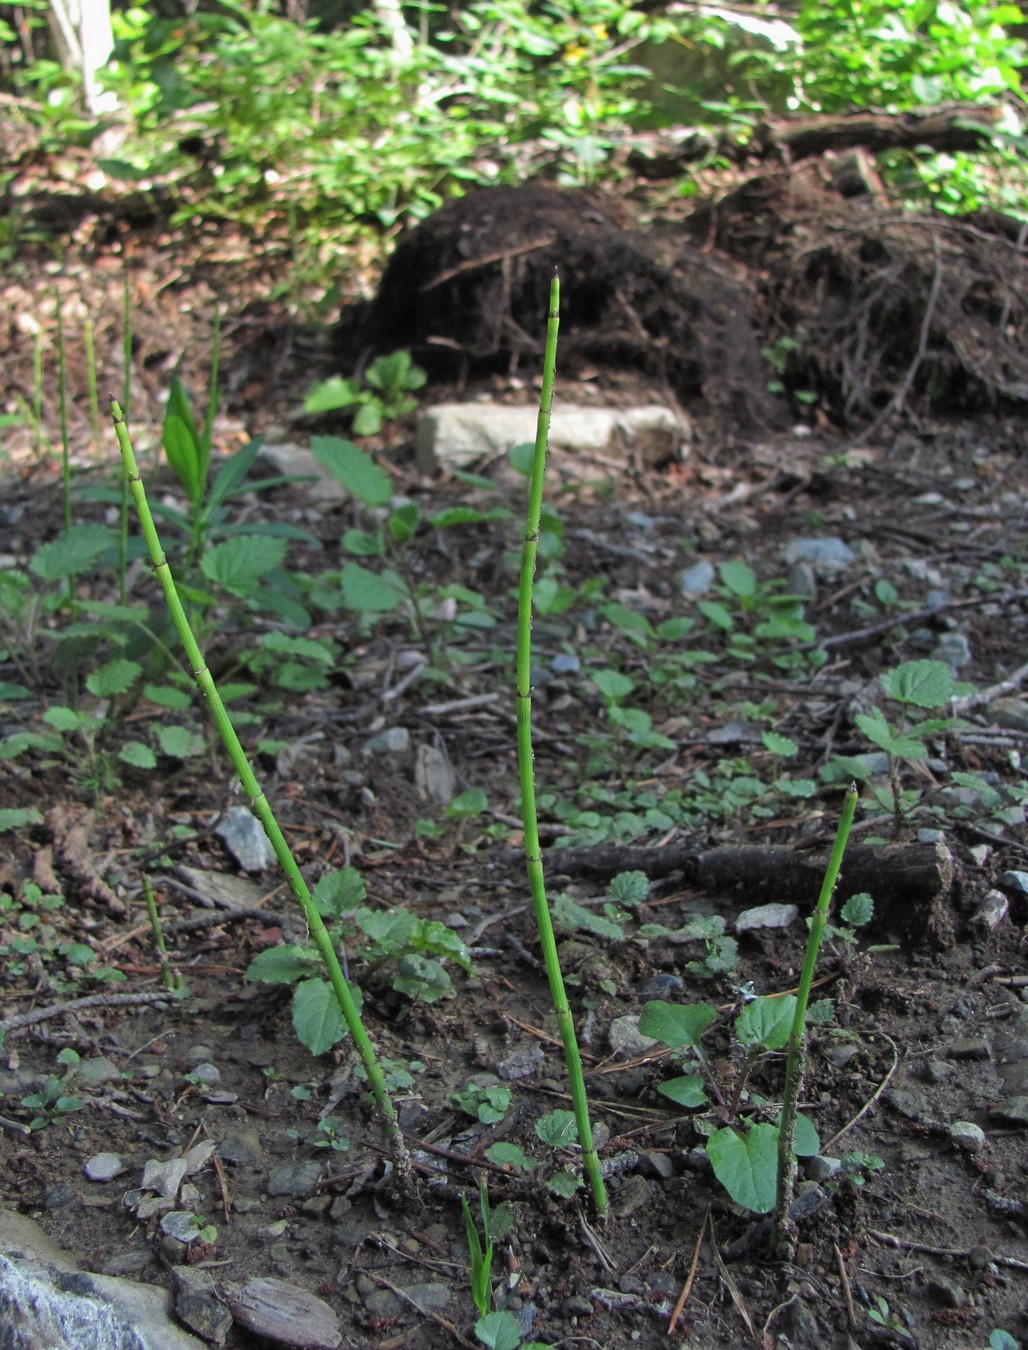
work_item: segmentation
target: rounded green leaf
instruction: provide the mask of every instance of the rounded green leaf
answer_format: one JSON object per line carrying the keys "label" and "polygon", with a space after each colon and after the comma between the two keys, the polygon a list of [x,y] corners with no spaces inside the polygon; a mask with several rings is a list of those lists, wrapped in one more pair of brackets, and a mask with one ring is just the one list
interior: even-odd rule
{"label": "rounded green leaf", "polygon": [[535,1123],[535,1131],[542,1141],[553,1147],[565,1147],[577,1142],[577,1130],[574,1113],[566,1110],[557,1110],[540,1117]]}
{"label": "rounded green leaf", "polygon": [[721,564],[718,569],[720,581],[731,593],[739,597],[751,597],[756,593],[757,585],[757,579],[753,569],[746,564],[738,561],[728,561]]}
{"label": "rounded green leaf", "polygon": [[97,697],[107,698],[128,692],[134,685],[142,673],[142,669],[136,662],[123,658],[115,658],[89,674],[86,679],[86,688]]}
{"label": "rounded green leaf", "polygon": [[302,981],[294,992],[292,1006],[292,1020],[298,1039],[314,1055],[322,1055],[343,1039],[347,1031],[346,1024],[332,988],[324,979],[314,978]]}
{"label": "rounded green leaf", "polygon": [[778,1128],[769,1124],[757,1124],[740,1134],[730,1127],[719,1129],[708,1139],[706,1149],[717,1179],[736,1203],[757,1214],[768,1213],[774,1206],[776,1193]]}
{"label": "rounded green leaf", "polygon": [[508,1311],[500,1311],[487,1314],[475,1324],[475,1336],[489,1350],[517,1350],[523,1344],[519,1325],[513,1314]]}
{"label": "rounded green leaf", "polygon": [[119,751],[119,759],[123,762],[140,769],[149,770],[155,768],[157,764],[156,756],[150,747],[139,741],[129,741]]}
{"label": "rounded green leaf", "polygon": [[607,669],[595,672],[590,677],[593,683],[605,699],[615,703],[619,702],[630,694],[634,687],[634,682],[628,677],[619,672]]}
{"label": "rounded green leaf", "polygon": [[683,1076],[658,1084],[658,1092],[682,1107],[691,1109],[705,1105],[708,1100],[701,1074]]}
{"label": "rounded green leaf", "polygon": [[348,562],[342,569],[340,581],[344,604],[349,608],[360,613],[386,613],[396,608],[406,597],[401,583],[389,573],[376,574],[356,563]]}
{"label": "rounded green leaf", "polygon": [[760,1047],[766,1050],[777,1050],[787,1045],[795,1015],[796,1003],[795,996],[790,994],[779,998],[759,997],[748,1003],[739,1015],[735,1024],[735,1035],[743,1046],[753,1048]]}
{"label": "rounded green leaf", "polygon": [[686,1046],[697,1047],[702,1034],[717,1020],[718,1013],[715,1008],[708,1004],[677,1005],[660,1000],[651,1000],[644,1005],[638,1028],[641,1034],[663,1042],[676,1049]]}
{"label": "rounded green leaf", "polygon": [[533,1161],[520,1146],[506,1141],[499,1141],[486,1149],[485,1154],[487,1158],[497,1166],[506,1167],[512,1167],[518,1170],[530,1170],[534,1165]]}
{"label": "rounded green leaf", "polygon": [[317,965],[318,959],[312,950],[298,944],[287,943],[265,949],[256,955],[245,972],[244,980],[276,984],[290,984],[309,975]]}

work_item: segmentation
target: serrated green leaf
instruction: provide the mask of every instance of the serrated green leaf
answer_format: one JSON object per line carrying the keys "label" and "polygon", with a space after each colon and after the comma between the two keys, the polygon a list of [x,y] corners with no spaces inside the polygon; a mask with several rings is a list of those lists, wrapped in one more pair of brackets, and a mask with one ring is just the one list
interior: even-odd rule
{"label": "serrated green leaf", "polygon": [[763,744],[770,753],[779,758],[787,758],[795,755],[798,751],[798,745],[790,738],[774,731],[763,731],[762,736]]}
{"label": "serrated green leaf", "polygon": [[76,576],[84,572],[105,552],[116,544],[117,537],[114,531],[105,526],[95,524],[71,526],[56,539],[37,549],[29,565],[32,572],[46,582],[53,582]]}
{"label": "serrated green leaf", "polygon": [[484,790],[480,788],[472,788],[453,798],[446,809],[447,814],[458,819],[466,819],[482,813],[488,807],[488,799]]}
{"label": "serrated green leaf", "polygon": [[430,516],[428,522],[433,528],[442,528],[459,525],[496,521],[510,518],[511,512],[502,506],[483,510],[467,506],[456,506],[444,508]]}
{"label": "serrated green leaf", "polygon": [[14,830],[18,830],[32,824],[40,823],[43,817],[36,808],[30,807],[26,808],[0,808],[0,834]]}
{"label": "serrated green leaf", "polygon": [[406,599],[406,593],[401,581],[391,572],[376,574],[356,563],[345,563],[340,576],[340,583],[344,604],[349,608],[359,613],[386,613],[396,608]]}
{"label": "serrated green leaf", "polygon": [[730,1127],[719,1129],[707,1139],[706,1149],[717,1179],[736,1203],[757,1214],[767,1213],[774,1207],[776,1193],[778,1128],[769,1124],[757,1124],[740,1134]]}
{"label": "serrated green leaf", "polygon": [[325,873],[313,889],[312,897],[319,914],[324,918],[337,918],[356,909],[366,899],[366,888],[363,878],[355,868],[348,867]]}
{"label": "serrated green leaf", "polygon": [[578,903],[569,896],[563,894],[556,897],[552,906],[554,923],[563,928],[588,932],[617,941],[624,939],[624,931],[621,926],[593,910]]}
{"label": "serrated green leaf", "polygon": [[717,1019],[718,1014],[715,1008],[706,1003],[678,1005],[659,1000],[652,1000],[644,1005],[638,1028],[641,1034],[662,1042],[674,1048],[698,1046],[702,1035]]}
{"label": "serrated green leaf", "polygon": [[136,662],[123,658],[115,658],[89,674],[86,679],[86,686],[90,693],[102,698],[107,698],[128,692],[135,684],[142,673],[142,669]]}
{"label": "serrated green leaf", "polygon": [[388,475],[367,453],[351,442],[335,437],[313,437],[311,443],[311,451],[319,463],[353,495],[370,506],[388,506],[392,497],[392,485]]}
{"label": "serrated green leaf", "polygon": [[307,393],[304,400],[305,411],[312,415],[344,409],[352,406],[359,399],[360,387],[356,381],[337,376],[333,376],[314,385]]}
{"label": "serrated green leaf", "polygon": [[605,699],[616,704],[629,695],[635,687],[632,679],[617,671],[608,669],[597,671],[590,675],[590,679]]}
{"label": "serrated green leaf", "polygon": [[719,630],[727,632],[732,630],[734,626],[734,621],[729,611],[720,602],[703,600],[698,603],[698,608],[705,618]]}
{"label": "serrated green leaf", "polygon": [[650,881],[643,871],[629,871],[616,874],[608,886],[608,894],[612,900],[627,907],[634,907],[644,902],[649,895]]}
{"label": "serrated green leaf", "polygon": [[43,714],[42,720],[59,732],[72,732],[78,730],[82,724],[83,718],[79,713],[72,709],[61,705],[57,705],[46,710]]}
{"label": "serrated green leaf", "polygon": [[[347,1030],[345,1021],[331,986],[320,977],[301,981],[294,992],[292,1003],[292,1020],[298,1039],[314,1056],[325,1053],[345,1037]],[[359,1007],[361,1002],[359,989],[351,985],[351,991]]]}
{"label": "serrated green leaf", "polygon": [[735,1034],[741,1045],[754,1048],[759,1046],[766,1050],[777,1050],[785,1046],[789,1039],[795,1014],[796,1000],[794,995],[785,995],[779,998],[758,997],[747,1004],[738,1016],[735,1025]]}
{"label": "serrated green leaf", "polygon": [[681,1076],[658,1084],[658,1092],[684,1108],[696,1108],[704,1105],[708,1100],[701,1074]]}
{"label": "serrated green leaf", "polygon": [[572,1198],[582,1185],[581,1178],[563,1168],[551,1176],[547,1182],[547,1187],[550,1192],[560,1197],[567,1199]]}
{"label": "serrated green leaf", "polygon": [[205,746],[203,737],[189,728],[181,726],[158,726],[155,731],[160,751],[171,758],[184,759],[203,753]]}
{"label": "serrated green leaf", "polygon": [[415,502],[405,503],[390,515],[387,524],[390,536],[395,543],[401,546],[409,542],[415,536],[420,518],[420,511]]}
{"label": "serrated green leaf", "polygon": [[156,756],[150,747],[139,741],[129,741],[119,751],[119,760],[134,767],[146,770],[154,769],[157,764]]}
{"label": "serrated green leaf", "polygon": [[497,1166],[506,1167],[512,1167],[518,1170],[529,1171],[535,1165],[534,1160],[529,1157],[520,1146],[504,1141],[499,1141],[486,1149],[485,1156]]}
{"label": "serrated green leaf", "polygon": [[943,707],[955,694],[955,682],[949,667],[941,660],[923,659],[904,663],[878,678],[885,695],[903,704],[926,708]]}
{"label": "serrated green leaf", "polygon": [[857,714],[854,720],[867,738],[893,756],[910,760],[922,760],[927,758],[927,748],[921,741],[894,731],[889,725],[880,709],[875,706],[870,714]]}
{"label": "serrated green leaf", "polygon": [[385,555],[386,549],[384,534],[380,529],[372,532],[350,527],[342,534],[341,545],[344,551],[352,556],[361,557],[381,557]]}
{"label": "serrated green leaf", "polygon": [[190,695],[185,691],[169,685],[149,685],[144,686],[144,695],[151,702],[159,706],[173,710],[180,711],[190,706],[192,700]]}
{"label": "serrated green leaf", "polygon": [[859,892],[850,896],[840,910],[840,917],[847,923],[855,927],[861,927],[870,922],[874,915],[874,903],[870,894],[866,892]]}
{"label": "serrated green leaf", "polygon": [[310,975],[319,963],[319,958],[310,948],[297,944],[284,943],[264,950],[256,955],[250,963],[244,975],[245,980],[273,984],[291,984]]}
{"label": "serrated green leaf", "polygon": [[201,570],[207,578],[237,596],[244,597],[251,595],[257,590],[263,577],[283,563],[286,552],[286,544],[284,540],[255,535],[235,535],[208,548],[201,559]]}
{"label": "serrated green leaf", "polygon": [[573,1112],[560,1109],[542,1116],[535,1123],[535,1132],[541,1140],[552,1147],[567,1147],[577,1142],[577,1128]]}

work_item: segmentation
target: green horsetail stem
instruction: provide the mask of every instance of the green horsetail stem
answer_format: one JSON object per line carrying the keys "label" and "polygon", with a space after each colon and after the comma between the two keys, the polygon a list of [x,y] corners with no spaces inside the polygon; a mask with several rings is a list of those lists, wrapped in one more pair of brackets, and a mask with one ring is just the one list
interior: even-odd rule
{"label": "green horsetail stem", "polygon": [[598,1215],[607,1214],[607,1196],[593,1140],[579,1047],[562,975],[546,893],[537,820],[531,722],[531,650],[533,589],[540,527],[543,487],[555,374],[559,313],[559,280],[555,274],[551,286],[542,385],[521,564],[517,630],[517,695],[516,706],[518,750],[527,875],[554,1009],[563,1046],[576,1125],[583,1154],[583,1167]]}
{"label": "green horsetail stem", "polygon": [[132,496],[153,565],[197,685],[206,702],[244,790],[269,839],[294,894],[304,912],[309,934],[324,962],[330,984],[361,1061],[388,1138],[396,1170],[404,1179],[411,1172],[410,1158],[379,1060],[344,975],[330,936],[265,795],[251,767],[193,633],[182,604],[150,510],[121,407],[115,399],[111,399],[111,412]]}
{"label": "green horsetail stem", "polygon": [[828,919],[830,901],[838,880],[845,849],[853,822],[858,799],[857,787],[852,784],[846,792],[842,813],[817,904],[811,919],[807,948],[797,988],[794,1016],[788,1044],[785,1086],[779,1126],[776,1198],[772,1236],[772,1248],[788,1240],[789,1210],[792,1202],[796,1168],[794,1145],[796,1115],[805,1075],[805,1050],[806,1016],[820,945]]}

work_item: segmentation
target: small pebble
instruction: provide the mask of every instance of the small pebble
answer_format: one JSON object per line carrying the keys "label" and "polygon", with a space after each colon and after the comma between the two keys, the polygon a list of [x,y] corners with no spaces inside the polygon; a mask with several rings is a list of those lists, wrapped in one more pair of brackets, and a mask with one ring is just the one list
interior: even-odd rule
{"label": "small pebble", "polygon": [[736,920],[735,928],[737,933],[767,929],[783,929],[791,925],[797,919],[799,912],[798,907],[793,904],[770,903],[743,911]]}
{"label": "small pebble", "polygon": [[986,1146],[986,1133],[977,1125],[972,1122],[964,1121],[955,1121],[949,1128],[950,1139],[959,1147],[972,1154],[977,1154]]}
{"label": "small pebble", "polygon": [[88,1179],[98,1182],[108,1182],[120,1175],[126,1170],[126,1165],[118,1155],[107,1152],[101,1152],[88,1159],[84,1166],[83,1170]]}

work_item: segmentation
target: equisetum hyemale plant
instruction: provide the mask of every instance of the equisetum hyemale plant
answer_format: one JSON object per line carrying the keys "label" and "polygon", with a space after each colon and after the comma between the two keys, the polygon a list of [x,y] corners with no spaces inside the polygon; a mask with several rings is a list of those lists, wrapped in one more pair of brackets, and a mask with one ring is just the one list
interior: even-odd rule
{"label": "equisetum hyemale plant", "polygon": [[174,624],[199,689],[205,699],[244,790],[271,843],[292,890],[303,910],[310,936],[324,962],[329,983],[356,1048],[387,1135],[397,1173],[404,1179],[410,1175],[410,1160],[394,1106],[387,1089],[384,1073],[342,969],[330,936],[269,803],[248,760],[193,633],[181,601],[152,516],[121,407],[112,399],[111,410],[130,489],[156,576],[160,583]]}
{"label": "equisetum hyemale plant", "polygon": [[805,957],[796,992],[793,1020],[788,1042],[785,1084],[777,1145],[778,1151],[777,1183],[772,1242],[775,1251],[791,1242],[789,1211],[792,1201],[796,1169],[794,1142],[798,1103],[800,1099],[805,1075],[805,1040],[807,1008],[821,941],[827,923],[830,902],[838,879],[845,849],[855,814],[858,797],[856,786],[851,784],[846,794],[835,841],[827,866],[819,898],[812,917]]}
{"label": "equisetum hyemale plant", "polygon": [[537,818],[532,739],[531,649],[533,590],[540,527],[545,466],[554,387],[559,316],[559,280],[555,275],[551,285],[542,385],[521,564],[518,606],[516,671],[517,687],[516,713],[525,856],[532,901],[557,1022],[564,1050],[574,1115],[583,1156],[583,1167],[598,1214],[606,1215],[607,1196],[594,1143],[577,1038],[562,975],[546,893]]}

